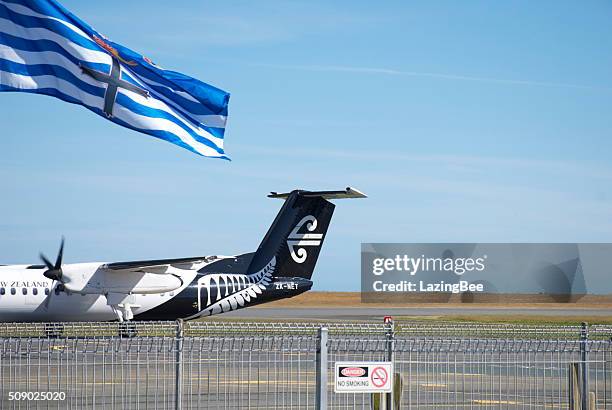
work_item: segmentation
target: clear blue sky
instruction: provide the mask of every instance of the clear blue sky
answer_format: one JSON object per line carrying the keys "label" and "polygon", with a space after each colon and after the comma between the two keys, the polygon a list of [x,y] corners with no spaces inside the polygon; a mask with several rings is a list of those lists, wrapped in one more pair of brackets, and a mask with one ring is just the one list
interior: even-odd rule
{"label": "clear blue sky", "polygon": [[189,74],[232,93],[225,147],[233,162],[202,158],[162,141],[117,126],[84,109],[49,97],[12,93],[0,93],[0,263],[36,263],[39,250],[55,256],[61,234],[67,237],[65,261],[106,261],[240,253],[255,249],[281,204],[264,196],[271,190],[342,188],[350,184],[368,193],[370,199],[339,202],[315,275],[315,289],[359,290],[360,242],[522,242],[611,242],[612,236],[612,3],[607,1],[419,2],[227,1],[120,1],[88,2],[64,0],[62,4],[112,39],[147,55],[162,66]]}

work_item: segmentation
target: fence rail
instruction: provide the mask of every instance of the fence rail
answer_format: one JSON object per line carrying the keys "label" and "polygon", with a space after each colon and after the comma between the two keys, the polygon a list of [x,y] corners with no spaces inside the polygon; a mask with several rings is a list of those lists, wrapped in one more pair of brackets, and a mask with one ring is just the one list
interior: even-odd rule
{"label": "fence rail", "polygon": [[497,409],[520,408],[612,409],[612,326],[525,326],[416,322],[380,323],[271,323],[210,321],[203,322],[63,323],[20,324],[16,323],[0,324],[0,409],[26,408],[175,409],[179,408],[244,409],[371,409],[373,397],[367,394],[335,394],[333,368],[336,361],[393,361],[399,387],[391,399],[403,408],[482,408]]}

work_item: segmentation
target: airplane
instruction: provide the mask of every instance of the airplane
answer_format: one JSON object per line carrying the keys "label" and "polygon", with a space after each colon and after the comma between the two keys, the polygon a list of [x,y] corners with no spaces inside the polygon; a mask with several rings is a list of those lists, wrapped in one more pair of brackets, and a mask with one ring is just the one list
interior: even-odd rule
{"label": "airplane", "polygon": [[256,251],[235,256],[211,256],[124,262],[98,262],[63,264],[64,238],[54,264],[41,253],[42,265],[0,265],[0,322],[45,322],[118,321],[157,320],[196,319],[298,295],[311,289],[313,283],[311,279],[335,206],[330,200],[349,198],[366,198],[365,194],[355,189],[348,187],[339,191],[318,191],[294,190],[288,193],[271,192],[267,197],[282,199],[284,203]]}

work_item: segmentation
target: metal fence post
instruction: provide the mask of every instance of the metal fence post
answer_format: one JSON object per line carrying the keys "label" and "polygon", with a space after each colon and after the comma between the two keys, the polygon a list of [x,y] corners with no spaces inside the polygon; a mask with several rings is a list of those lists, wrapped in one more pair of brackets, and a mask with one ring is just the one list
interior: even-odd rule
{"label": "metal fence post", "polygon": [[581,326],[580,339],[580,349],[581,371],[582,394],[581,399],[582,399],[581,404],[582,410],[589,410],[589,397],[588,376],[589,378],[588,369],[588,324],[584,321]]}
{"label": "metal fence post", "polygon": [[581,390],[582,386],[581,379],[581,368],[582,368],[580,363],[569,363],[568,372],[568,394],[569,410],[580,410],[582,406]]}
{"label": "metal fence post", "polygon": [[182,407],[182,390],[183,368],[183,347],[184,327],[184,323],[182,319],[178,319],[176,322],[175,359],[175,409],[180,410]]}
{"label": "metal fence post", "polygon": [[[394,338],[395,328],[393,319],[389,319],[387,323],[389,327],[386,334],[386,361],[393,363],[394,361]],[[395,410],[394,400],[395,392],[394,391],[386,394],[386,410]],[[392,388],[395,389],[395,383],[394,379],[395,375],[395,370],[394,368],[392,374],[390,375]]]}
{"label": "metal fence post", "polygon": [[316,410],[327,410],[327,396],[328,374],[328,328],[324,327],[320,327],[318,331],[316,357]]}

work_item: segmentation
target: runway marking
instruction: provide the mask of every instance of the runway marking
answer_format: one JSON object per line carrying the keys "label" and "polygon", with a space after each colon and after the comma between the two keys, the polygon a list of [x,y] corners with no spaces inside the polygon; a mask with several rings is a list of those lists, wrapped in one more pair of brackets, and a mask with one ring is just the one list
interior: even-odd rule
{"label": "runway marking", "polygon": [[470,377],[482,377],[486,376],[485,374],[477,373],[459,373],[448,372],[444,373],[440,373],[443,375],[455,376]]}
{"label": "runway marking", "polygon": [[445,387],[448,385],[444,384],[428,383],[423,383],[425,384],[420,384],[421,387],[427,387],[432,388]]}
{"label": "runway marking", "polygon": [[201,359],[190,359],[185,361],[184,363],[187,364],[191,363],[208,362],[215,362],[226,361],[225,359],[217,358],[203,358]]}
{"label": "runway marking", "polygon": [[519,402],[514,401],[498,400],[486,400],[480,399],[478,400],[474,400],[472,401],[476,404],[488,405],[495,404],[506,404],[515,405],[522,404]]}

